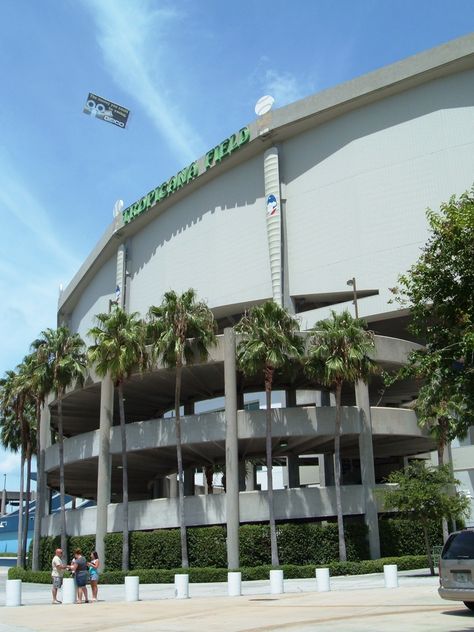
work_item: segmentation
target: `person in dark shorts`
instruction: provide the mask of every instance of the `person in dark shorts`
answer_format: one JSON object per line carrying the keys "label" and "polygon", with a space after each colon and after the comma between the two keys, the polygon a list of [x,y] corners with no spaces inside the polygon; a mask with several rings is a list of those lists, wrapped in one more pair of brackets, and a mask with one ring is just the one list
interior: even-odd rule
{"label": "person in dark shorts", "polygon": [[76,549],[74,553],[74,559],[72,563],[71,568],[74,574],[77,590],[77,599],[76,603],[82,603],[82,597],[84,597],[84,602],[89,604],[87,586],[89,575],[87,563],[80,549]]}

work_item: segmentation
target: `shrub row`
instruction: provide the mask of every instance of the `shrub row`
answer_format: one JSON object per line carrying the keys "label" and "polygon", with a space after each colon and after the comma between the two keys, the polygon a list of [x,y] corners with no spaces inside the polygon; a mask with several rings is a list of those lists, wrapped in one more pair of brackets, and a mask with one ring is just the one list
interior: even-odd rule
{"label": "shrub row", "polygon": [[[338,536],[336,523],[288,523],[277,525],[279,555],[281,564],[298,566],[327,564],[338,559]],[[130,569],[175,569],[181,566],[180,538],[178,529],[130,532]],[[223,526],[188,528],[189,561],[191,568],[225,568],[227,564],[226,545],[226,532]],[[387,556],[424,555],[424,542],[421,527],[413,521],[398,519],[381,519],[380,526],[381,554]],[[257,524],[240,526],[240,561],[242,567],[260,567],[271,564],[269,526]],[[366,526],[360,523],[346,523],[345,528],[348,561],[354,562],[369,558]],[[106,535],[105,548],[108,571],[121,570],[122,534],[115,533]],[[40,568],[49,570],[54,551],[59,545],[59,537],[48,537],[41,540],[40,551]],[[74,548],[80,548],[86,556],[95,548],[95,535],[68,538],[69,559]],[[430,529],[432,545],[442,544],[441,525],[433,524]]]}
{"label": "shrub row", "polygon": [[[422,555],[426,554],[424,541],[424,537],[421,524],[409,519],[381,519],[379,523],[381,554],[385,556],[416,555]],[[429,524],[429,535],[431,546],[442,545],[443,543],[441,520]]]}
{"label": "shrub row", "polygon": [[[194,583],[223,582],[227,581],[228,568],[209,568],[192,568],[185,570],[181,568],[173,569],[137,569],[126,573],[122,571],[106,571],[100,575],[100,584],[123,584],[125,576],[139,576],[141,584],[169,584],[174,582],[174,574],[189,573],[189,582]],[[331,576],[350,575],[358,575],[382,572],[384,564],[397,564],[399,570],[406,570],[426,568],[427,564],[426,556],[405,556],[384,558],[377,560],[371,560],[340,562],[330,562],[324,565],[329,568]],[[51,583],[50,571],[37,571],[25,570],[14,567],[9,569],[8,575],[9,579],[20,579],[25,582],[45,584]],[[314,577],[316,568],[323,565],[296,565],[288,564],[277,567],[283,570],[285,579],[298,578],[309,578]],[[270,565],[264,565],[253,567],[243,567],[239,569],[242,573],[243,581],[258,580],[264,580],[269,578]]]}
{"label": "shrub row", "polygon": [[[323,526],[319,523],[288,523],[277,526],[277,534],[280,560],[281,564],[324,564],[338,558],[338,541],[337,526],[334,522]],[[180,534],[178,529],[130,532],[130,569],[169,569],[178,568],[181,564]],[[197,527],[188,529],[188,546],[190,566],[200,568],[206,567],[225,568],[227,564],[226,541],[226,532],[223,526]],[[261,566],[271,563],[270,545],[270,533],[268,525],[241,525],[240,530],[240,562],[243,567]],[[348,560],[355,561],[368,558],[367,531],[365,525],[356,523],[348,523],[345,527],[347,554]],[[122,533],[116,533],[105,536],[105,551],[107,570],[120,570],[122,565]],[[41,539],[40,550],[40,568],[49,570],[54,551],[59,545],[59,537],[47,537]],[[68,538],[69,559],[74,549],[79,548],[87,555],[94,550],[96,538],[92,535]]]}

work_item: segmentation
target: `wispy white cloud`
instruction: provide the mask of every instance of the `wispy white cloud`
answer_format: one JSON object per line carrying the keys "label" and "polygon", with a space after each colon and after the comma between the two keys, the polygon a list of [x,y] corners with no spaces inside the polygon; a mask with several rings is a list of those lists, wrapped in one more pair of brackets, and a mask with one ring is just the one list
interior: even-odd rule
{"label": "wispy white cloud", "polygon": [[92,14],[97,27],[97,39],[105,60],[106,66],[114,81],[136,101],[138,101],[150,118],[157,130],[167,143],[170,149],[182,163],[191,162],[202,150],[203,144],[198,135],[185,120],[179,105],[173,102],[172,78],[176,73],[176,69],[170,65],[166,55],[174,29],[178,29],[183,16],[177,9],[144,0],[135,0],[131,3],[120,0],[85,0],[85,4]]}
{"label": "wispy white cloud", "polygon": [[0,251],[0,294],[2,298],[0,310],[0,376],[6,370],[15,367],[29,351],[30,344],[46,326],[55,326],[59,282],[70,278],[80,263],[62,242],[47,210],[15,168],[5,150],[0,149],[0,224],[2,228],[2,247]]}
{"label": "wispy white cloud", "polygon": [[316,82],[313,77],[307,74],[303,73],[296,75],[290,72],[278,70],[274,67],[271,59],[267,56],[263,54],[260,58],[254,70],[249,77],[249,81],[252,85],[257,86],[260,95],[269,94],[275,98],[275,107],[281,107],[305,97],[317,90]]}
{"label": "wispy white cloud", "polygon": [[24,229],[28,232],[29,236],[35,238],[35,244],[68,267],[77,266],[78,262],[56,236],[53,224],[48,213],[30,191],[30,185],[13,169],[7,151],[0,147],[0,218],[4,226],[12,223],[13,218],[21,225],[23,230],[18,231],[18,237],[23,237]]}
{"label": "wispy white cloud", "polygon": [[299,82],[295,76],[287,72],[281,72],[271,69],[267,69],[264,76],[263,85],[263,91],[271,95],[275,98],[275,107],[281,107],[302,98],[308,94],[306,83]]}

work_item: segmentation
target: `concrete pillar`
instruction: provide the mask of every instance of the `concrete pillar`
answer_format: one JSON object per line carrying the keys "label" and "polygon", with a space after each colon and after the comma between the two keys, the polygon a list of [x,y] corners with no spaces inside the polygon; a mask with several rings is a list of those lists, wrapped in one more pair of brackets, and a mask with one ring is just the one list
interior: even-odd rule
{"label": "concrete pillar", "polygon": [[325,487],[327,485],[326,481],[325,470],[324,462],[325,464],[325,455],[323,454],[319,454],[317,455],[318,461],[319,479],[319,483],[321,487]]}
{"label": "concrete pillar", "polygon": [[104,539],[107,532],[107,518],[108,506],[110,502],[111,490],[111,469],[110,446],[110,434],[113,421],[114,393],[114,388],[113,383],[109,375],[102,379],[101,386],[99,430],[99,444],[98,467],[97,490],[96,527],[96,549],[103,568],[105,565],[105,548]]}
{"label": "concrete pillar", "polygon": [[330,453],[324,455],[323,465],[324,473],[325,486],[335,486],[335,478],[334,457],[334,453]]}
{"label": "concrete pillar", "polygon": [[288,482],[288,488],[300,488],[299,463],[299,457],[296,455],[288,455],[287,458]]}
{"label": "concrete pillar", "polygon": [[169,497],[172,498],[177,498],[178,496],[178,488],[177,475],[173,474],[168,477],[169,481]]}
{"label": "concrete pillar", "polygon": [[362,381],[358,381],[355,387],[356,404],[359,409],[360,419],[359,447],[361,474],[361,479],[365,502],[365,521],[368,528],[370,553],[372,559],[376,559],[380,557],[380,546],[378,516],[375,494],[375,475],[373,449],[371,414],[370,407],[369,392],[367,384]]}
{"label": "concrete pillar", "polygon": [[296,390],[294,389],[290,389],[285,391],[286,407],[288,408],[292,407],[296,407],[297,403]]}
{"label": "concrete pillar", "polygon": [[190,496],[194,495],[195,491],[195,469],[196,468],[193,467],[184,469],[184,496]]}
{"label": "concrete pillar", "polygon": [[1,502],[0,511],[0,515],[2,516],[6,514],[7,497],[7,493],[5,487],[2,491]]}
{"label": "concrete pillar", "polygon": [[246,491],[256,491],[256,467],[252,462],[248,461],[246,463]]}
{"label": "concrete pillar", "polygon": [[40,449],[42,452],[42,463],[43,471],[39,474],[41,481],[37,480],[37,486],[38,490],[37,501],[42,516],[47,516],[50,512],[50,494],[51,490],[47,486],[47,478],[46,473],[44,470],[45,459],[44,455],[47,448],[51,446],[51,417],[48,402],[46,402],[41,411]]}
{"label": "concrete pillar", "polygon": [[185,416],[194,415],[195,411],[195,407],[194,402],[188,402],[184,404],[183,408],[184,414]]}
{"label": "concrete pillar", "polygon": [[40,570],[39,563],[39,547],[41,536],[41,525],[42,517],[47,513],[48,501],[48,496],[46,492],[45,452],[46,447],[50,445],[51,440],[50,421],[49,396],[41,409],[40,429],[39,436],[39,456],[37,466],[37,491],[33,541],[32,562],[32,570]]}
{"label": "concrete pillar", "polygon": [[239,568],[239,480],[238,447],[237,404],[236,352],[234,328],[225,328],[224,333],[224,366],[226,437],[226,512],[227,534],[227,554],[228,568]]}

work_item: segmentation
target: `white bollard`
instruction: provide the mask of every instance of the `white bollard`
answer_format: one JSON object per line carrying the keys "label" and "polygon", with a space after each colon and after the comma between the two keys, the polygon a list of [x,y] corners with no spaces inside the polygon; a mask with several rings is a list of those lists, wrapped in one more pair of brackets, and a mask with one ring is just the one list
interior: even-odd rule
{"label": "white bollard", "polygon": [[5,605],[13,607],[21,606],[22,582],[20,579],[14,579],[10,580],[6,579],[6,592]]}
{"label": "white bollard", "polygon": [[62,600],[63,604],[75,604],[77,596],[76,595],[76,586],[74,578],[64,578],[62,586]]}
{"label": "white bollard", "polygon": [[125,576],[125,601],[130,602],[139,601],[139,576]]}
{"label": "white bollard", "polygon": [[178,599],[185,599],[189,598],[189,574],[175,574],[175,597]]}
{"label": "white bollard", "polygon": [[384,565],[384,576],[385,588],[397,588],[398,584],[397,565]]}
{"label": "white bollard", "polygon": [[270,570],[270,584],[271,594],[282,594],[284,591],[283,574],[283,570]]}
{"label": "white bollard", "polygon": [[241,572],[228,572],[228,596],[241,596]]}
{"label": "white bollard", "polygon": [[327,592],[331,590],[330,585],[330,579],[329,568],[316,568],[316,574],[317,592]]}

